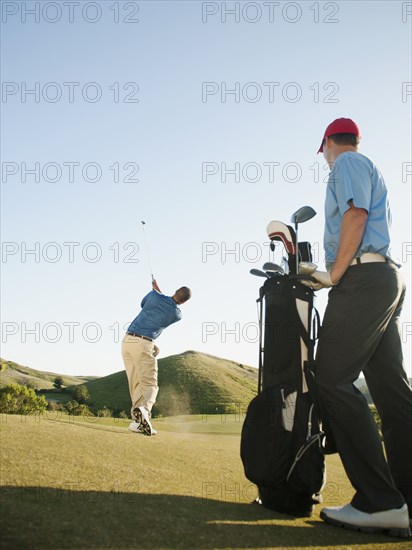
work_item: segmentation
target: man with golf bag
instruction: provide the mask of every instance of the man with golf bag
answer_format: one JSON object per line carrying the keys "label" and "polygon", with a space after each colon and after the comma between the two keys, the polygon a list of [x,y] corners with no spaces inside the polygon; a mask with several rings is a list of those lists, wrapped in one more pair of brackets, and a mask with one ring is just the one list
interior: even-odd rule
{"label": "man with golf bag", "polygon": [[[331,288],[320,334],[316,358],[315,381],[345,470],[355,490],[351,503],[344,506],[324,508],[320,517],[330,524],[360,531],[382,532],[401,537],[410,536],[409,517],[412,512],[412,393],[403,365],[399,321],[405,294],[405,286],[398,272],[398,267],[390,255],[390,214],[385,183],[376,166],[366,157],[358,152],[359,128],[351,119],[339,118],[327,127],[319,150],[331,168],[326,194],[324,242],[328,272],[316,271],[311,274],[316,281],[311,288]],[[362,371],[374,403],[381,417],[386,460],[376,425],[363,396],[353,384]]]}
{"label": "man with golf bag", "polygon": [[[147,244],[146,244],[152,280],[152,290],[142,299],[140,312],[129,326],[122,342],[122,355],[127,375],[132,405],[131,410],[132,422],[129,426],[129,430],[149,436],[157,434],[152,425],[150,414],[158,393],[158,375],[157,356],[160,350],[154,343],[164,329],[181,319],[182,315],[179,306],[191,298],[191,291],[186,285],[176,290],[173,296],[167,296],[163,294],[153,276]],[[146,222],[142,222],[143,230]]]}

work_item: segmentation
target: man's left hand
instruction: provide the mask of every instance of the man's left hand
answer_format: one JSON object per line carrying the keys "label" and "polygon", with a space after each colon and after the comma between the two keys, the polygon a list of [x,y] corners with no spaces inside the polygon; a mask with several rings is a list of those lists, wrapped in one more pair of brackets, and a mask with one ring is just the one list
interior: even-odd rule
{"label": "man's left hand", "polygon": [[154,279],[152,279],[152,288],[158,292],[161,293],[161,291],[158,285],[156,280]]}

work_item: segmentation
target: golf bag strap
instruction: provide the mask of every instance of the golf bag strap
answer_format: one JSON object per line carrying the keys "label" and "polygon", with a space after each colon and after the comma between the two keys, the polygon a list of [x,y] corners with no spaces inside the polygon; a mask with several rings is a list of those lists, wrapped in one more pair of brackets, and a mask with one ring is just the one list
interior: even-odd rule
{"label": "golf bag strap", "polygon": [[256,301],[260,304],[259,313],[259,347],[258,370],[258,395],[262,391],[263,369],[263,362],[262,357],[263,349],[262,351],[263,333],[263,317],[262,319],[263,311],[263,302],[264,290],[263,285],[259,290],[259,297]]}
{"label": "golf bag strap", "polygon": [[310,336],[310,324],[312,321],[312,315],[313,309],[316,313],[316,317],[319,324],[320,319],[319,314],[316,309],[312,305],[309,309],[308,328],[307,330],[302,321],[296,306],[295,299],[290,291],[289,293],[289,298],[291,303],[292,311],[294,312],[294,316],[300,331],[300,335],[306,346],[308,350],[309,361],[313,361],[313,356],[316,337],[312,339]]}
{"label": "golf bag strap", "polygon": [[[334,440],[326,412],[319,397],[319,393],[315,381],[314,368],[315,366],[314,353],[316,337],[311,338],[309,334],[310,332],[309,325],[307,330],[303,324],[296,306],[295,299],[290,291],[289,294],[290,305],[293,309],[296,321],[300,329],[300,334],[308,350],[308,360],[304,362],[302,376],[305,377],[307,387],[314,406],[315,412],[322,422],[322,427],[326,437],[326,454],[332,454],[337,452],[335,440]],[[310,314],[309,319],[312,320],[312,311],[315,310],[316,319],[319,327],[320,321],[319,312],[312,306],[309,310]]]}
{"label": "golf bag strap", "polygon": [[327,412],[320,399],[314,377],[314,370],[315,363],[304,362],[304,373],[307,385],[314,407],[315,412],[322,424],[322,429],[326,437],[325,454],[333,454],[338,452],[327,415]]}
{"label": "golf bag strap", "polygon": [[312,309],[315,315],[316,320],[316,324],[317,330],[315,335],[314,333],[312,340],[314,341],[318,339],[319,335],[320,323],[321,323],[320,319],[320,315],[318,311],[315,307],[312,307]]}

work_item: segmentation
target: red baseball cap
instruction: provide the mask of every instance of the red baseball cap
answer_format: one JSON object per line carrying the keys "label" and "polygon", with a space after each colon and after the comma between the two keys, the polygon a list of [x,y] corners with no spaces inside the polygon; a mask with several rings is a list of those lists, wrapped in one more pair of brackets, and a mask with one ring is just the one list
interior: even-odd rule
{"label": "red baseball cap", "polygon": [[361,138],[359,128],[355,122],[351,119],[347,118],[338,118],[328,125],[325,131],[318,153],[323,152],[323,142],[326,137],[329,137],[335,134],[344,133],[353,134]]}

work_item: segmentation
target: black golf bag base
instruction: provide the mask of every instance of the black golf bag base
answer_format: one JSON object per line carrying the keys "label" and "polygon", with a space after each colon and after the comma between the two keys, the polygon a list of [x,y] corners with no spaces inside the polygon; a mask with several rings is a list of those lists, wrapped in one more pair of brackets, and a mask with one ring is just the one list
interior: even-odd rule
{"label": "black golf bag base", "polygon": [[310,497],[306,495],[301,495],[290,490],[286,485],[275,489],[268,487],[258,487],[259,493],[259,501],[264,507],[282,514],[285,514],[294,517],[311,517],[313,513],[315,505],[323,501],[320,494],[314,495]]}

